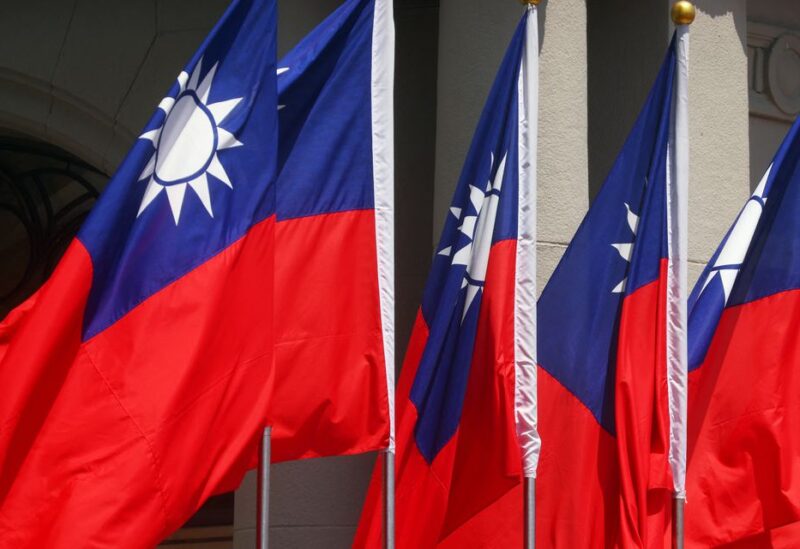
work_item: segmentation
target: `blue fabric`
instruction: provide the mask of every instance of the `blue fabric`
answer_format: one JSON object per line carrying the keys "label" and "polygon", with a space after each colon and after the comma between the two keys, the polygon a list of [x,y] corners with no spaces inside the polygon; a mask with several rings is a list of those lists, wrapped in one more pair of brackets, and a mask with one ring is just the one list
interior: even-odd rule
{"label": "blue fabric", "polygon": [[[348,0],[281,60],[278,67],[287,70],[278,77],[280,113],[279,175],[277,185],[277,217],[281,220],[320,214],[374,208],[372,149],[371,76],[374,0]],[[330,149],[334,154],[319,154]]]}
{"label": "blue fabric", "polygon": [[[728,232],[698,281],[689,299],[689,351],[690,371],[702,365],[719,321],[725,308],[743,304],[784,291],[800,288],[800,118],[793,125],[776,154],[762,195],[751,197],[748,201],[756,201],[764,207],[746,255],[742,264],[716,266],[717,260],[732,234],[734,225]],[[723,286],[719,276],[712,276],[722,269],[737,270],[738,274],[726,305]]]}
{"label": "blue fabric", "polygon": [[[155,152],[154,142],[144,139],[137,140],[111,181],[78,236],[91,255],[94,270],[92,286],[86,310],[83,337],[88,339],[100,332],[148,297],[203,263],[241,237],[254,224],[273,214],[275,210],[274,185],[277,149],[276,16],[275,0],[235,0],[185,68],[190,75],[202,59],[200,82],[214,65],[218,63],[207,104],[243,97],[218,127],[233,133],[242,146],[217,151],[219,160],[230,179],[232,188],[210,174],[208,180],[214,216],[210,216],[192,190],[187,188],[178,224],[174,221],[165,190],[137,217],[149,179],[140,180],[140,175]],[[159,109],[147,124],[145,132],[164,126],[168,116]],[[173,98],[178,96],[180,89],[175,83],[167,95]],[[215,130],[214,139],[218,145],[219,130]]]}
{"label": "blue fabric", "polygon": [[[487,215],[489,197],[498,197],[497,212],[491,234],[491,242],[517,238],[518,152],[518,78],[524,42],[525,22],[524,16],[513,37],[485,106],[452,201],[455,212],[448,215],[423,296],[422,313],[429,328],[429,336],[411,391],[411,399],[418,411],[415,438],[419,451],[430,463],[456,432],[461,416],[474,347],[484,282],[471,277],[466,265],[454,263],[454,255],[471,244],[477,235],[459,229],[467,218],[477,216],[479,212],[470,195],[482,200],[481,215]],[[492,186],[504,157],[505,167],[500,188]],[[468,306],[466,282],[476,290],[477,294]]]}
{"label": "blue fabric", "polygon": [[[614,397],[616,354],[619,319],[623,298],[658,278],[661,259],[667,257],[666,222],[666,168],[675,56],[673,43],[648,98],[609,175],[543,292],[538,304],[538,364],[583,403],[607,432],[615,434]],[[632,244],[633,248],[630,264],[612,244]],[[628,219],[628,208],[639,218],[635,234]],[[624,291],[612,291],[625,279]]]}

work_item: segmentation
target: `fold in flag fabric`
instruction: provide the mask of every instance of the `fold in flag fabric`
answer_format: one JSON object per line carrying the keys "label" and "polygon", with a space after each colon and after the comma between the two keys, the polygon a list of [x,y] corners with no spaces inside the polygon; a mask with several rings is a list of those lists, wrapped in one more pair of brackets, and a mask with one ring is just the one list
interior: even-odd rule
{"label": "fold in flag fabric", "polygon": [[245,471],[255,465],[261,427],[273,425],[273,459],[278,460],[387,448],[391,443],[391,323],[393,272],[391,243],[392,189],[392,22],[389,2],[349,3],[335,31],[312,35],[280,65],[275,64],[275,0],[235,0],[179,77],[110,183],[48,283],[0,325],[0,548],[150,547],[181,526],[210,495],[237,488]]}
{"label": "fold in flag fabric", "polygon": [[276,186],[275,331],[275,374],[269,379],[271,396],[267,417],[273,428],[272,461],[357,453],[393,447],[394,357],[393,83],[394,35],[391,0],[350,0],[340,7],[278,63],[279,121],[279,168]]}
{"label": "fold in flag fabric", "polygon": [[674,298],[669,289],[674,258],[670,230],[676,213],[672,206],[675,191],[671,150],[677,149],[672,123],[676,113],[673,104],[680,37],[673,42],[645,105],[606,180],[538,301],[539,423],[542,451],[536,486],[536,538],[541,547],[670,547],[672,498],[676,487],[670,454],[670,408],[668,356],[668,302]]}
{"label": "fold in flag fabric", "polygon": [[800,361],[798,330],[800,326],[800,217],[800,121],[796,121],[764,176],[699,279],[690,299],[690,372],[686,539],[688,547],[800,547],[800,380],[796,371]]}
{"label": "fold in flag fabric", "polygon": [[[535,324],[534,250],[535,206],[532,186],[534,141],[528,133],[528,95],[525,61],[526,42],[536,49],[535,28],[527,28],[525,17],[516,30],[479,122],[436,252],[401,374],[398,389],[398,432],[396,492],[396,543],[399,548],[459,547],[514,547],[522,543],[521,513],[509,516],[498,502],[516,494],[521,509],[521,495],[514,491],[522,482],[524,453],[527,470],[535,471],[538,446],[534,415],[528,414],[536,403],[521,396],[535,394],[535,387],[519,388],[520,383],[534,384]],[[376,466],[356,537],[355,547],[380,547],[382,537],[381,464]]]}

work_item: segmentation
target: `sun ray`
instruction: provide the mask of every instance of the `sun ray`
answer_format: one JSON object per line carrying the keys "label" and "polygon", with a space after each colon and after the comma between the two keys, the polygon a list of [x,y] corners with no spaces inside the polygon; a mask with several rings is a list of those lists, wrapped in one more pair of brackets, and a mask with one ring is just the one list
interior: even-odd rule
{"label": "sun ray", "polygon": [[454,254],[452,261],[452,265],[467,265],[469,262],[471,257],[472,243],[469,243]]}
{"label": "sun ray", "polygon": [[458,228],[461,232],[471,238],[474,233],[477,220],[477,216],[466,216],[462,222],[461,226]]}
{"label": "sun ray", "polygon": [[452,246],[449,246],[445,248],[438,252],[438,255],[447,256],[449,256],[450,255],[452,250]]}
{"label": "sun ray", "polygon": [[210,90],[218,65],[216,62],[213,66],[203,79],[196,91],[197,94],[203,104],[207,104],[208,97]]}
{"label": "sun ray", "polygon": [[506,165],[507,155],[505,155],[501,161],[500,165],[498,168],[493,184],[492,189],[496,191],[501,191],[503,182],[505,169]]}
{"label": "sun ray", "polygon": [[481,288],[476,285],[468,283],[464,306],[462,314],[462,323],[466,316],[473,302],[477,296]]}
{"label": "sun ray", "polygon": [[163,98],[159,104],[158,108],[168,115],[175,103],[175,99],[169,96]]}
{"label": "sun ray", "polygon": [[185,195],[187,184],[185,183],[178,183],[180,184],[171,185],[166,187],[167,195],[170,206],[177,227],[180,218],[182,206]]}
{"label": "sun ray", "polygon": [[186,87],[186,90],[196,90],[199,80],[199,78],[203,62],[203,58],[201,57],[193,71],[189,81]]}
{"label": "sun ray", "polygon": [[461,215],[462,209],[458,207],[451,207],[450,210],[451,214],[457,219],[460,219]]}
{"label": "sun ray", "polygon": [[198,197],[210,216],[213,217],[213,214],[207,175],[204,173],[199,176],[188,183]]}
{"label": "sun ray", "polygon": [[630,208],[629,204],[624,203],[627,211],[627,222],[633,234],[636,235],[637,233],[639,218]]}
{"label": "sun ray", "polygon": [[633,243],[615,243],[611,245],[617,250],[619,254],[626,262],[630,262],[631,257],[633,249]]}
{"label": "sun ray", "polygon": [[157,196],[164,190],[164,186],[163,186],[156,181],[155,178],[151,178],[145,190],[141,205],[137,214],[138,218],[142,213]]}
{"label": "sun ray", "polygon": [[219,137],[219,143],[217,149],[220,150],[242,146],[243,144],[237,140],[235,136],[230,132],[222,128],[217,128],[218,133]]}
{"label": "sun ray", "polygon": [[279,76],[290,70],[290,68],[288,67],[279,67],[277,70],[277,75]]}
{"label": "sun ray", "polygon": [[162,126],[158,128],[144,133],[140,137],[140,139],[145,139],[151,141],[155,146],[158,142],[162,130]]}
{"label": "sun ray", "polygon": [[236,98],[207,105],[208,110],[210,111],[217,125],[221,124],[235,107],[241,102],[242,98]]}
{"label": "sun ray", "polygon": [[156,154],[153,154],[150,159],[148,163],[143,170],[139,176],[138,181],[140,181],[152,175],[154,171],[156,162]]}
{"label": "sun ray", "polygon": [[207,169],[207,172],[214,176],[230,188],[233,188],[232,182],[231,182],[229,177],[219,159],[215,153]]}
{"label": "sun ray", "polygon": [[485,197],[485,192],[477,187],[471,185],[469,186],[470,194],[470,200],[473,206],[477,213],[479,213],[481,209],[482,204]]}
{"label": "sun ray", "polygon": [[183,70],[179,75],[177,79],[179,86],[179,94],[184,92],[189,78],[189,74]]}

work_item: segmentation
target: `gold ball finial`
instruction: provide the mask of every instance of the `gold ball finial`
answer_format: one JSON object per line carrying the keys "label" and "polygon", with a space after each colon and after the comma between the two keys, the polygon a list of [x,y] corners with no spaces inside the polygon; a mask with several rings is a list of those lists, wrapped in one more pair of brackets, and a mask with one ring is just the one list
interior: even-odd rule
{"label": "gold ball finial", "polygon": [[520,0],[520,3],[527,5],[532,5],[537,6],[539,5],[541,0]]}
{"label": "gold ball finial", "polygon": [[672,22],[673,21],[675,25],[689,25],[694,21],[696,14],[696,8],[692,3],[686,0],[679,0],[673,4],[671,11]]}

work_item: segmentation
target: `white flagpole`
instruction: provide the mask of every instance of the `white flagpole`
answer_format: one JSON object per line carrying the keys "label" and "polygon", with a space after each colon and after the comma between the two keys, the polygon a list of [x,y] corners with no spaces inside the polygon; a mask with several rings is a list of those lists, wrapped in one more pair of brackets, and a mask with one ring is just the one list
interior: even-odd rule
{"label": "white flagpole", "polygon": [[537,261],[536,246],[537,166],[539,66],[538,0],[523,0],[528,6],[524,47],[518,83],[519,196],[518,201],[518,229],[515,282],[515,407],[518,439],[521,451],[524,482],[524,548],[531,549],[535,548],[535,479],[541,444],[537,429],[537,348],[536,265]]}
{"label": "white flagpole", "polygon": [[668,189],[669,227],[668,234],[670,258],[667,288],[667,354],[670,437],[669,459],[674,481],[674,546],[678,549],[684,548],[684,521],[687,431],[688,357],[687,344],[688,256],[689,134],[688,108],[689,28],[695,17],[695,8],[690,1],[680,0],[673,4],[671,12],[672,20],[676,27],[676,67],[673,94],[673,115],[670,136],[670,156],[668,167]]}
{"label": "white flagpole", "polygon": [[270,477],[271,455],[271,427],[265,427],[262,433],[258,473],[258,524],[257,533],[258,541],[257,545],[258,549],[268,549],[269,543],[269,499]]}
{"label": "white flagpole", "polygon": [[395,372],[395,341],[394,318],[395,312],[394,289],[395,285],[394,272],[394,90],[395,35],[393,13],[393,0],[375,0],[373,20],[371,92],[373,165],[377,259],[380,305],[389,420],[389,441],[385,453],[383,479],[384,549],[394,549],[395,545]]}

